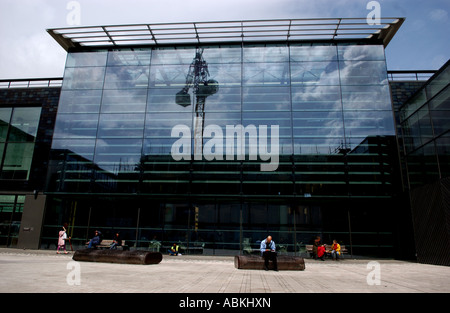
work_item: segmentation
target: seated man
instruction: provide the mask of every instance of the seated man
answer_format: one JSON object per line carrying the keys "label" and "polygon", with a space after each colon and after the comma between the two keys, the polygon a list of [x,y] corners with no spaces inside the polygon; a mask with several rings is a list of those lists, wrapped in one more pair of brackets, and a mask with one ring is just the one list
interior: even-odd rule
{"label": "seated man", "polygon": [[102,234],[98,231],[95,231],[95,236],[90,240],[88,244],[88,248],[96,248],[96,246],[100,244],[101,240],[100,235]]}
{"label": "seated man", "polygon": [[111,245],[110,244],[110,249],[117,249],[117,246],[121,246],[122,244],[122,239],[120,238],[120,234],[118,233],[116,233],[113,239],[113,241]]}
{"label": "seated man", "polygon": [[264,259],[264,268],[267,272],[268,268],[269,260],[273,262],[275,272],[276,271],[278,271],[277,260],[277,256],[275,242],[273,241],[271,236],[268,236],[266,239],[261,242],[260,248],[261,254]]}

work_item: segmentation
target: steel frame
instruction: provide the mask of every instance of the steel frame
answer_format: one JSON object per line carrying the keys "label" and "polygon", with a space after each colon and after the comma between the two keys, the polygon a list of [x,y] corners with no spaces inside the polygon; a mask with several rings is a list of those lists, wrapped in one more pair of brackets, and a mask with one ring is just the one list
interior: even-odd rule
{"label": "steel frame", "polygon": [[321,40],[345,40],[364,39],[381,40],[386,47],[404,21],[404,18],[381,18],[379,25],[370,25],[366,18],[315,18],[313,19],[287,19],[236,21],[197,22],[175,23],[139,24],[94,26],[47,29],[48,33],[67,51],[71,48],[82,47],[108,47],[134,45],[201,44],[224,42],[286,41]]}

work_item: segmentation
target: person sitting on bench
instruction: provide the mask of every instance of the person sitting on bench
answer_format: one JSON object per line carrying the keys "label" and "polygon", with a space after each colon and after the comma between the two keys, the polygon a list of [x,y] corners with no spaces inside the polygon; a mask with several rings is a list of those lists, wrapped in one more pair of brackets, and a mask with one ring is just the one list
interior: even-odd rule
{"label": "person sitting on bench", "polygon": [[114,237],[113,240],[112,244],[110,245],[110,249],[117,249],[117,246],[122,246],[122,239],[120,238],[120,234],[117,232]]}
{"label": "person sitting on bench", "polygon": [[179,254],[178,249],[179,251],[179,247],[175,242],[172,247],[168,250],[169,254],[169,255],[174,256],[180,255]]}
{"label": "person sitting on bench", "polygon": [[339,260],[337,259],[341,258],[341,248],[339,244],[338,244],[336,240],[333,240],[332,248],[331,253],[333,261],[334,260]]}
{"label": "person sitting on bench", "polygon": [[268,269],[269,261],[273,261],[274,270],[278,272],[277,260],[277,256],[275,242],[273,241],[271,236],[268,236],[266,239],[261,242],[260,248],[261,254],[264,259],[264,268],[267,272]]}
{"label": "person sitting on bench", "polygon": [[88,244],[88,248],[94,248],[101,243],[101,233],[99,231],[95,231],[95,236],[90,240]]}

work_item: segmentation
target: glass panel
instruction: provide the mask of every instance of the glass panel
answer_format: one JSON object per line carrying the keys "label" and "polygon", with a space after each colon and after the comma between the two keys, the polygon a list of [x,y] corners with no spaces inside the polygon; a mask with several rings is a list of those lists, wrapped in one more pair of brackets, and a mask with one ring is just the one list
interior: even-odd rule
{"label": "glass panel", "polygon": [[430,99],[436,95],[438,93],[444,88],[447,86],[450,80],[450,66],[448,66],[444,69],[445,70],[437,75],[433,80],[429,82],[425,88],[427,94],[427,98]]}
{"label": "glass panel", "polygon": [[337,60],[337,48],[333,45],[325,46],[306,44],[304,45],[290,45],[290,54],[291,62],[299,62],[320,61],[333,61]]}
{"label": "glass panel", "polygon": [[298,85],[339,85],[339,75],[337,62],[330,61],[332,62],[291,62],[291,83],[293,86]]}
{"label": "glass panel", "polygon": [[141,139],[134,140],[129,138],[125,139],[97,139],[94,162],[102,169],[113,173],[124,172],[133,172],[137,170],[141,159],[142,143]]}
{"label": "glass panel", "polygon": [[61,93],[60,100],[58,108],[58,112],[65,113],[98,113],[99,111],[102,94],[102,90],[63,90]]}
{"label": "glass panel", "polygon": [[239,113],[227,112],[222,112],[220,113],[211,113],[205,114],[205,126],[210,125],[218,125],[223,128],[223,132],[225,135],[225,129],[226,125],[233,125],[233,126],[241,124],[241,114]]}
{"label": "glass panel", "polygon": [[242,115],[242,123],[244,126],[249,125],[254,125],[257,127],[260,125],[267,125],[269,129],[271,125],[279,125],[279,133],[280,137],[291,137],[292,132],[291,125],[291,117],[290,113],[286,112],[281,112],[277,113],[277,117],[275,120],[272,112],[253,112],[249,113],[245,112]]}
{"label": "glass panel", "polygon": [[[242,51],[240,45],[234,46],[233,45],[229,46],[225,46],[221,45],[220,47],[205,47],[203,54],[204,59],[205,59],[209,66],[218,63],[224,64],[237,63],[241,64],[241,55]],[[191,63],[194,56],[193,54],[191,57]]]}
{"label": "glass panel", "polygon": [[5,159],[4,160],[1,177],[4,179],[28,179],[31,164],[34,150],[34,143],[9,143],[6,147]]}
{"label": "glass panel", "polygon": [[160,88],[165,87],[179,88],[180,90],[185,87],[186,83],[186,79],[189,70],[189,66],[171,65],[152,65],[150,68],[150,72],[149,85],[151,88],[156,87]]}
{"label": "glass panel", "polygon": [[0,108],[0,142],[2,142],[6,140],[7,133],[9,126],[11,117],[12,109],[13,108]]}
{"label": "glass panel", "polygon": [[244,70],[243,85],[253,85],[257,86],[262,85],[267,86],[274,85],[272,86],[281,85],[289,85],[289,63],[244,63]]}
{"label": "glass panel", "polygon": [[300,138],[296,137],[293,139],[294,147],[294,154],[303,155],[329,154],[336,154],[341,152],[345,148],[344,139],[342,138],[334,138],[330,137],[318,138]]}
{"label": "glass panel", "polygon": [[358,137],[386,135],[395,135],[393,115],[392,111],[378,111],[374,112],[368,111],[344,111],[345,133],[347,138],[354,137]]}
{"label": "glass panel", "polygon": [[26,108],[14,108],[13,115],[11,121],[11,126],[8,140],[11,141],[34,142],[36,136],[40,118],[41,108],[39,107],[31,107]]}
{"label": "glass panel", "polygon": [[[279,154],[288,154],[292,153],[292,140],[291,115],[287,112],[281,112],[277,113],[277,118],[273,120],[273,114],[269,112],[254,112],[250,113],[244,112],[242,116],[242,125],[250,130],[249,135],[245,137],[245,142],[246,154],[256,155],[260,152],[261,146],[261,131],[263,130],[262,126],[266,126],[267,128],[266,132],[267,136],[265,144],[268,150],[272,149],[273,145],[278,141],[279,149]],[[279,135],[278,138],[272,136],[276,126],[278,126],[278,131]]]}
{"label": "glass panel", "polygon": [[205,105],[205,112],[214,112],[218,111],[235,112],[241,112],[241,88],[226,88],[220,87],[219,91],[214,95],[207,98]]}
{"label": "glass panel", "polygon": [[145,137],[170,137],[172,129],[175,125],[185,125],[191,129],[192,123],[192,115],[188,114],[182,114],[160,113],[147,113],[145,132]]}
{"label": "glass panel", "polygon": [[105,51],[103,52],[83,52],[69,53],[67,59],[66,63],[66,67],[74,67],[97,66],[105,66],[106,64],[107,52]]}
{"label": "glass panel", "polygon": [[263,87],[243,88],[243,111],[290,111],[290,89],[287,87]]}
{"label": "glass panel", "polygon": [[344,110],[392,110],[391,97],[390,98],[389,85],[383,86],[341,86],[342,94],[342,98],[343,106]]}
{"label": "glass panel", "polygon": [[228,64],[208,64],[208,70],[210,74],[210,78],[216,81],[219,85],[218,89],[219,93],[223,87],[240,87],[241,83],[241,64],[232,63]]}
{"label": "glass panel", "polygon": [[445,88],[440,94],[430,101],[429,105],[433,122],[434,132],[435,137],[436,137],[450,129],[450,87]]}
{"label": "glass panel", "polygon": [[63,90],[68,89],[102,89],[104,79],[105,67],[87,67],[85,68],[66,68],[64,75],[63,86]]}
{"label": "glass panel", "polygon": [[340,86],[314,86],[312,87],[291,87],[292,95],[292,111],[334,111],[342,109]]}
{"label": "glass panel", "polygon": [[108,57],[107,66],[144,66],[150,64],[151,50],[149,49],[142,49],[134,48],[131,50],[125,50],[125,49],[118,51],[108,51]]}
{"label": "glass panel", "polygon": [[177,133],[173,135],[176,137],[171,137],[172,129],[177,125],[185,125],[190,131],[189,136],[192,136],[192,115],[188,114],[155,113],[147,114],[145,126],[145,138],[147,138],[144,150],[144,154],[156,154],[167,155],[171,153],[171,147],[177,140],[181,138],[181,134]]}
{"label": "glass panel", "polygon": [[386,65],[384,61],[339,61],[341,85],[364,85],[387,84],[387,76]]}
{"label": "glass panel", "polygon": [[98,118],[98,114],[58,114],[55,124],[54,138],[95,138],[97,133]]}
{"label": "glass panel", "polygon": [[152,51],[152,55],[151,62],[152,66],[155,65],[159,65],[182,64],[190,64],[195,56],[195,48],[189,47],[178,47],[176,48],[157,48]]}
{"label": "glass panel", "polygon": [[293,124],[294,122],[293,131],[294,137],[303,137],[312,138],[317,137],[334,139],[338,138],[343,139],[344,135],[343,126],[343,117],[341,111],[319,112],[312,112],[309,111],[305,112],[293,112]]}
{"label": "glass panel", "polygon": [[144,113],[145,111],[147,96],[147,89],[129,89],[127,90],[104,90],[103,95],[101,110],[102,113],[130,113],[139,112]]}
{"label": "glass panel", "polygon": [[148,84],[149,76],[149,70],[148,66],[119,66],[115,67],[107,67],[106,72],[104,89],[116,89],[139,88],[147,88]]}
{"label": "glass panel", "polygon": [[164,89],[154,88],[156,89],[148,89],[148,111],[155,112],[180,112],[188,113],[192,112],[194,106],[192,104],[193,98],[192,94],[189,94],[189,105],[184,106],[176,103],[176,98],[177,94],[181,89],[162,88]]}
{"label": "glass panel", "polygon": [[243,50],[244,58],[244,62],[259,62],[263,63],[268,62],[285,62],[289,60],[288,53],[288,47],[285,45],[275,46],[277,45],[266,45],[264,46],[245,46]]}
{"label": "glass panel", "polygon": [[383,61],[385,60],[384,47],[381,45],[352,45],[338,44],[338,54],[340,60],[368,60]]}
{"label": "glass panel", "polygon": [[400,113],[401,115],[401,120],[403,121],[405,120],[418,109],[425,104],[427,100],[426,98],[426,94],[425,90],[420,90],[420,91],[407,101],[407,105],[401,109]]}
{"label": "glass panel", "polygon": [[95,143],[95,139],[69,139],[71,140],[63,139],[54,139],[52,143],[52,149],[56,150],[60,149],[61,150],[67,150],[68,154],[73,156],[78,159],[84,159],[92,161],[94,156]]}
{"label": "glass panel", "polygon": [[144,122],[145,114],[101,114],[100,117],[98,132],[97,137],[100,138],[142,138],[144,127]]}
{"label": "glass panel", "polygon": [[407,121],[403,123],[404,131],[403,131],[405,143],[406,148],[408,152],[413,150],[419,147],[427,142],[433,138],[430,117],[428,111],[428,107],[424,105],[420,110],[416,111],[413,115],[409,117]]}

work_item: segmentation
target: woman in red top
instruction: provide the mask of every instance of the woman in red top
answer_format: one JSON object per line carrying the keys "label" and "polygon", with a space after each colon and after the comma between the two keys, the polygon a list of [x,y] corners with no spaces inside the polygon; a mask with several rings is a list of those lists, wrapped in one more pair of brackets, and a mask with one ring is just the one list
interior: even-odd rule
{"label": "woman in red top", "polygon": [[317,249],[317,255],[320,260],[324,261],[325,253],[325,245],[320,245]]}

